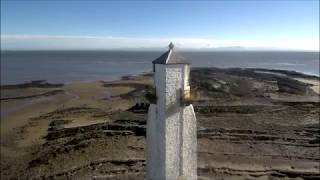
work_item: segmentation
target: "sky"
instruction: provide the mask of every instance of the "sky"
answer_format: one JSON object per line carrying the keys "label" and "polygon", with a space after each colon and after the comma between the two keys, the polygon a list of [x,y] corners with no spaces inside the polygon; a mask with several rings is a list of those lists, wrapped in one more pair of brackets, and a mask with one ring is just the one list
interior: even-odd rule
{"label": "sky", "polygon": [[1,0],[1,50],[17,50],[68,49],[142,49],[166,47],[172,41],[178,48],[193,49],[210,49],[234,47],[243,47],[249,49],[319,50],[319,0],[289,1],[290,0],[277,1],[147,1],[75,1],[27,1]]}

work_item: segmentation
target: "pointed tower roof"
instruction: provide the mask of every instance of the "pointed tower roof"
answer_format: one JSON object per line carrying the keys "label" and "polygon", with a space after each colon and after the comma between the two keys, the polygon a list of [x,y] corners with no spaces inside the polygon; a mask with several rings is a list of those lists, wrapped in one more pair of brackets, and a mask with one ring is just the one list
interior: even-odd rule
{"label": "pointed tower roof", "polygon": [[169,50],[167,51],[159,57],[153,61],[151,62],[154,64],[190,64],[186,59],[174,50],[174,46],[172,42],[169,45]]}

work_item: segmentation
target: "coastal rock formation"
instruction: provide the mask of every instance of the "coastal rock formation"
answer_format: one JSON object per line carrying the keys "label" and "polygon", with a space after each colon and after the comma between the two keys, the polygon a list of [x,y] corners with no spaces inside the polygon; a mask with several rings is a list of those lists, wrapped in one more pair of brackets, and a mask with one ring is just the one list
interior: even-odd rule
{"label": "coastal rock formation", "polygon": [[[1,89],[1,93],[16,97],[42,93],[53,90],[62,90],[64,93],[20,99],[1,100],[2,111],[1,126],[1,179],[100,179],[142,179],[146,177],[146,163],[145,159],[147,110],[149,106],[150,93],[154,92],[152,87],[153,77],[149,74],[144,75],[132,76],[113,82],[84,82],[52,88],[22,88]],[[319,95],[311,88],[315,86],[311,82],[319,82],[319,77],[312,76],[286,71],[277,70],[194,68],[191,72],[190,81],[192,102],[197,118],[197,144],[198,158],[197,163],[198,179],[320,179],[319,164],[320,155],[319,150],[320,145],[319,116],[320,110]],[[297,80],[297,78],[308,80],[308,84]],[[276,87],[277,84],[278,90],[266,87]],[[209,84],[220,84],[213,86]]]}

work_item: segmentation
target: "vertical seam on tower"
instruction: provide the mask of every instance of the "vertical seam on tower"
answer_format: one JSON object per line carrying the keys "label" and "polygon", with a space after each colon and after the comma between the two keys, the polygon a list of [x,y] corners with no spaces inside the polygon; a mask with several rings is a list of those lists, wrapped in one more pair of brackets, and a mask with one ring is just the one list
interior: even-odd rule
{"label": "vertical seam on tower", "polygon": [[169,53],[166,60],[166,64],[167,64],[169,59],[171,55],[172,50],[170,48]]}
{"label": "vertical seam on tower", "polygon": [[179,133],[180,138],[179,136],[180,141],[179,148],[180,159],[179,164],[179,176],[183,176],[183,168],[182,170],[183,164],[183,124],[184,126],[183,121],[184,108],[181,108],[180,111],[179,115],[180,114],[179,120],[181,121],[180,126],[180,135]]}
{"label": "vertical seam on tower", "polygon": [[[164,143],[165,147],[167,147],[167,136],[166,138],[167,131],[166,133],[167,127],[167,123],[166,119],[167,121],[166,105],[167,101],[166,103],[166,97],[167,85],[166,83],[167,79],[166,81],[167,75],[167,70],[164,66],[163,68],[164,72],[164,82],[163,82],[165,94],[164,102],[163,102],[164,104],[163,105],[165,109],[164,112],[164,127],[163,125],[164,131]],[[167,164],[167,149],[168,148],[164,148],[164,152],[163,153],[164,157],[163,157],[165,162],[164,163],[163,172],[164,170],[164,178],[167,178],[167,168],[166,170]],[[163,66],[165,65],[160,65]]]}
{"label": "vertical seam on tower", "polygon": [[180,132],[179,136],[180,134],[179,140],[180,138],[179,152],[180,156],[179,169],[179,176],[183,176],[183,145],[184,141],[183,143],[184,124],[184,117],[183,119],[184,113],[184,105],[181,99],[183,97],[184,93],[184,67],[181,72],[181,78],[182,86],[180,92],[180,120],[179,118],[180,124]]}

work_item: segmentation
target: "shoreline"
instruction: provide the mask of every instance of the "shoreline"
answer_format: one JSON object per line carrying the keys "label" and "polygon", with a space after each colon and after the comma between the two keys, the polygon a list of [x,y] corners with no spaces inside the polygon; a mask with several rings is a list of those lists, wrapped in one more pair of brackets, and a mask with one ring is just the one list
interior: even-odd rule
{"label": "shoreline", "polygon": [[[53,81],[41,79],[35,79],[22,82],[9,83],[5,84],[1,84],[1,87],[6,86],[10,86],[19,85],[32,82],[35,81],[43,81],[47,82],[51,84],[66,84],[84,82],[93,82],[102,81],[109,82],[122,80],[123,77],[138,76],[152,73],[152,71],[144,71],[135,73],[130,73],[123,75],[115,76],[111,78],[107,79],[104,80],[100,78],[100,79],[85,80],[81,80]],[[276,72],[280,71],[281,72],[294,73],[298,75],[303,75],[306,77],[318,79],[320,79],[320,71],[319,74],[318,74],[303,72],[293,70],[275,69],[255,68],[247,68],[231,67],[227,68],[209,67],[193,67],[190,69],[205,68],[214,68],[227,70],[236,69],[240,69],[257,70],[259,71],[260,70],[268,72]]]}
{"label": "shoreline", "polygon": [[35,79],[22,82],[18,82],[12,83],[1,84],[1,87],[6,86],[12,86],[16,85],[27,84],[36,81],[43,81],[47,82],[51,84],[68,84],[72,83],[87,82],[91,82],[102,81],[109,82],[121,80],[123,77],[132,76],[138,76],[146,74],[149,74],[153,72],[151,71],[147,72],[145,71],[141,71],[143,72],[134,73],[130,73],[122,75],[111,77],[113,78],[109,78],[103,79],[103,78],[88,80],[75,80],[57,81],[52,81],[44,79]]}

